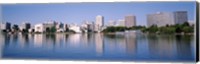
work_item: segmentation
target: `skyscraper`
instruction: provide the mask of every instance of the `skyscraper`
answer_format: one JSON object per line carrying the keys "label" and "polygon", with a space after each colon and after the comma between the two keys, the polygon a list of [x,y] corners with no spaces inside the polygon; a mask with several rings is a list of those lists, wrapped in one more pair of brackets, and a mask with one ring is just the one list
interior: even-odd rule
{"label": "skyscraper", "polygon": [[132,15],[128,15],[130,16],[125,16],[125,26],[128,27],[136,26],[136,16]]}
{"label": "skyscraper", "polygon": [[162,12],[158,12],[154,14],[148,14],[147,17],[147,23],[148,27],[152,26],[153,25],[157,25],[158,27],[165,26],[168,24],[169,25],[173,25],[174,24],[174,20],[173,15],[172,13]]}
{"label": "skyscraper", "polygon": [[0,24],[1,28],[0,29],[3,30],[10,30],[11,28],[11,23],[7,22],[1,22]]}
{"label": "skyscraper", "polygon": [[97,16],[96,16],[95,29],[95,31],[100,32],[102,27],[104,26],[104,17],[100,15],[99,15]]}
{"label": "skyscraper", "polygon": [[27,22],[23,22],[21,27],[23,28],[21,29],[26,29],[27,30],[31,28],[31,24]]}
{"label": "skyscraper", "polygon": [[174,18],[175,24],[181,24],[188,21],[187,11],[175,11],[174,14]]}

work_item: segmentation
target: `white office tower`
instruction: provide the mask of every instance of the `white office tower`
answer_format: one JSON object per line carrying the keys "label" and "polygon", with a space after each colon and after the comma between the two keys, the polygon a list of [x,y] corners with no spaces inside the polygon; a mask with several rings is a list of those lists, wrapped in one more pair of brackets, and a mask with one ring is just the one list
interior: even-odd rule
{"label": "white office tower", "polygon": [[176,11],[175,10],[174,15],[175,24],[183,24],[183,23],[188,21],[187,11]]}
{"label": "white office tower", "polygon": [[104,17],[100,15],[96,16],[95,29],[96,32],[100,32],[101,31],[103,26],[104,26]]}
{"label": "white office tower", "polygon": [[173,15],[172,13],[162,12],[158,12],[154,14],[148,14],[147,17],[147,23],[148,27],[152,26],[153,25],[157,25],[159,27],[169,25],[174,25],[175,24],[174,20]]}

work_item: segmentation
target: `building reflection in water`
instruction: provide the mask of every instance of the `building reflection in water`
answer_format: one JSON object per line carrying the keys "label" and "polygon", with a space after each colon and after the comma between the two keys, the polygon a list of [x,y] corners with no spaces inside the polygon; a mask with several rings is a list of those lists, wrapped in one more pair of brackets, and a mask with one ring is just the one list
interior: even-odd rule
{"label": "building reflection in water", "polygon": [[[189,35],[176,35],[176,40],[177,46],[176,44],[177,50],[178,58],[185,59],[189,58],[187,57],[192,58],[192,56],[194,60],[194,56],[191,55],[195,55],[190,52],[192,52],[191,47],[191,42],[192,40],[190,39],[193,39],[193,36]],[[194,46],[193,44],[192,46]],[[194,52],[194,51],[193,50],[193,52]]]}
{"label": "building reflection in water", "polygon": [[56,42],[56,34],[43,34],[45,35],[43,44],[45,45],[42,45],[46,47],[45,48],[51,49],[55,48]]}
{"label": "building reflection in water", "polygon": [[[42,52],[48,51],[45,49],[49,49],[47,50],[50,51],[60,54],[64,54],[63,57],[66,54],[72,55],[81,54],[91,56],[109,57],[116,58],[118,57],[123,58],[138,58],[143,59],[141,58],[160,59],[168,59],[173,60],[178,58],[179,59],[190,59],[195,57],[196,56],[190,57],[195,54],[190,53],[195,51],[193,45],[194,45],[192,36],[168,35],[142,35],[138,36],[138,34],[134,32],[127,32],[129,33],[119,34],[105,34],[101,33],[83,34],[1,34],[0,37],[0,46],[5,45],[4,47],[5,51],[12,51],[13,49],[22,50],[22,52],[26,52],[27,47],[25,48],[24,46],[28,46],[29,50],[30,51],[35,50],[35,46],[37,49],[46,50]],[[32,53],[40,55],[41,52],[34,52]],[[15,46],[19,46],[24,48],[18,48]],[[145,56],[140,56],[140,55],[144,55]],[[31,46],[32,46],[34,47],[30,47]],[[0,50],[1,51],[2,47]]]}
{"label": "building reflection in water", "polygon": [[114,51],[118,51],[118,53],[122,54],[126,54],[126,48],[127,50],[126,45],[127,45],[125,35],[116,35],[115,42],[117,43],[115,44],[116,48],[115,46],[116,50]]}
{"label": "building reflection in water", "polygon": [[34,47],[41,47],[43,44],[44,38],[43,34],[35,34],[34,37]]}
{"label": "building reflection in water", "polygon": [[121,55],[124,56],[124,55],[128,55],[129,57],[135,55],[137,48],[136,38],[136,34],[133,32],[127,32],[129,33],[119,34],[107,34],[103,36],[107,37],[105,39],[106,43],[104,43],[105,51],[106,55],[115,55],[121,57]]}
{"label": "building reflection in water", "polygon": [[56,34],[56,47],[64,47],[65,45],[65,35],[61,34]]}
{"label": "building reflection in water", "polygon": [[97,56],[101,56],[103,53],[103,44],[104,46],[103,39],[103,33],[96,33],[95,36],[95,40],[96,50]]}
{"label": "building reflection in water", "polygon": [[134,56],[137,52],[137,47],[136,34],[135,32],[129,32],[125,34],[126,50],[127,54],[129,55],[133,55]]}
{"label": "building reflection in water", "polygon": [[[180,42],[179,40],[179,43],[176,39],[175,41],[176,38],[175,35],[156,35],[158,36],[153,35],[149,35],[148,41],[149,43],[149,49],[151,56],[152,57],[156,58],[160,58],[167,59],[176,58],[177,54],[178,52],[179,54],[179,50],[176,54],[177,49],[178,50],[180,49],[177,47],[181,46],[182,43],[184,43],[184,42]],[[185,50],[187,50],[183,48],[185,47],[179,47],[181,48]],[[184,46],[186,47],[189,45]],[[185,53],[180,53],[183,54]],[[183,40],[182,38],[181,40]],[[188,43],[190,43],[189,41]]]}
{"label": "building reflection in water", "polygon": [[88,35],[89,34],[85,33],[81,35],[81,40],[83,44],[84,47],[88,47],[88,43],[89,42],[88,38],[89,40]]}
{"label": "building reflection in water", "polygon": [[8,34],[3,34],[5,39],[4,43],[5,41],[5,47],[9,46],[13,43],[16,43],[17,41],[18,40],[14,41],[14,40],[10,42],[10,35]]}
{"label": "building reflection in water", "polygon": [[4,35],[0,32],[0,59],[2,56],[3,51],[2,53],[3,49],[5,43],[5,39]]}
{"label": "building reflection in water", "polygon": [[29,42],[29,38],[28,35],[30,34],[19,34],[19,40],[20,44],[19,42],[20,46],[21,47],[28,46]]}
{"label": "building reflection in water", "polygon": [[71,47],[79,47],[80,44],[81,34],[70,34],[69,37],[69,42]]}

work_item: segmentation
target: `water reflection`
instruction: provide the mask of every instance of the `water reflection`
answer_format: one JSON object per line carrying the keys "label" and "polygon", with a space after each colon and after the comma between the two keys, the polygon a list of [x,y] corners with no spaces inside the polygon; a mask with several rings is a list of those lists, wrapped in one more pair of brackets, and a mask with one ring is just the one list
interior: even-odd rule
{"label": "water reflection", "polygon": [[[194,44],[194,40],[192,35],[188,36],[178,35],[153,35],[137,34],[133,32],[134,33],[114,34],[105,34],[101,33],[87,34],[1,34],[1,44],[4,45],[3,52],[3,57],[14,57],[18,56],[21,57],[25,57],[32,58],[30,57],[47,58],[55,58],[60,59],[58,58],[79,59],[81,58],[86,59],[101,59],[126,60],[170,60],[168,61],[175,60],[173,61],[180,60],[186,60],[190,61],[195,59],[193,58],[195,57],[193,52],[195,52],[193,44]],[[17,51],[12,51],[14,50],[19,50]],[[26,56],[26,53],[30,53],[28,54]],[[45,53],[50,52],[47,54]]]}
{"label": "water reflection", "polygon": [[151,55],[152,53],[151,57],[158,58],[165,58],[166,59],[173,58],[175,53],[176,47],[173,46],[176,45],[175,40],[176,39],[172,36],[164,35],[162,36],[158,35],[154,36],[156,35],[149,35],[148,38],[149,36],[148,40],[149,44],[149,50]]}
{"label": "water reflection", "polygon": [[125,37],[127,45],[126,43],[127,50],[126,48],[128,54],[133,55],[136,53],[137,48],[136,44],[137,46],[136,39],[136,34],[134,33],[130,33],[126,34],[126,37]]}
{"label": "water reflection", "polygon": [[[41,34],[35,34],[34,39],[34,46],[37,47],[41,47],[44,40],[44,36]],[[48,39],[47,38],[47,40],[48,40]]]}
{"label": "water reflection", "polygon": [[95,38],[96,50],[97,55],[102,55],[103,51],[103,43],[104,45],[103,41],[104,43],[103,38],[103,34],[101,33],[97,33],[96,35],[95,33]]}
{"label": "water reflection", "polygon": [[[177,49],[177,53],[178,55],[179,53],[178,58],[185,59],[187,59],[188,56],[193,56],[192,55],[191,51],[192,53],[191,47],[191,43],[189,42],[193,41],[190,39],[193,39],[193,36],[188,35],[183,37],[179,35],[176,36],[176,41],[178,45],[176,45]],[[182,54],[183,53],[185,54]],[[192,58],[193,57],[191,57],[191,58]]]}
{"label": "water reflection", "polygon": [[[0,36],[0,59],[2,56],[3,51],[2,53],[3,49],[5,39],[1,34]],[[0,31],[0,33],[1,33],[1,32]]]}

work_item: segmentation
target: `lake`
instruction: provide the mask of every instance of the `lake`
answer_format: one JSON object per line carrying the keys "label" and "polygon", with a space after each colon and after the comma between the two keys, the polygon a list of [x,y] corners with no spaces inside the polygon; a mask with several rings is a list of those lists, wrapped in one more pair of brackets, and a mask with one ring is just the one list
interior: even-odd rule
{"label": "lake", "polygon": [[1,34],[1,40],[2,50],[2,58],[7,59],[39,59],[66,60],[89,60],[108,61],[150,61],[179,62],[184,62],[182,61],[191,62],[195,62],[195,57],[196,53],[195,48],[195,44],[194,35],[153,35],[140,33],[130,32],[130,33],[108,34],[99,33],[83,34],[60,34],[62,33],[54,34]]}

